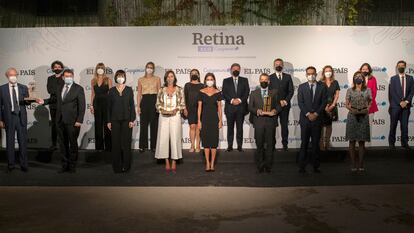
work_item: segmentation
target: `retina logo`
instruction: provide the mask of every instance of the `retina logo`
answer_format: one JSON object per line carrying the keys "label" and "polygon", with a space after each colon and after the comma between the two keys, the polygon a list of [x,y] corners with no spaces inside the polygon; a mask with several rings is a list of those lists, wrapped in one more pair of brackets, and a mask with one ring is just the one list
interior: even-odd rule
{"label": "retina logo", "polygon": [[385,67],[373,67],[373,72],[386,72],[387,70],[387,68]]}
{"label": "retina logo", "polygon": [[333,68],[335,74],[336,73],[348,73],[348,68],[342,67],[340,68]]}
{"label": "retina logo", "polygon": [[257,74],[261,74],[263,73],[270,74],[270,72],[271,72],[269,68],[254,68],[256,69],[244,68],[246,69],[242,69],[244,70],[244,74],[249,75],[254,74],[252,75]]}
{"label": "retina logo", "polygon": [[193,45],[245,45],[245,40],[243,36],[241,35],[233,36],[235,35],[224,35],[223,32],[219,32],[221,33],[215,33],[212,35],[204,35],[201,33],[192,33],[193,37]]}

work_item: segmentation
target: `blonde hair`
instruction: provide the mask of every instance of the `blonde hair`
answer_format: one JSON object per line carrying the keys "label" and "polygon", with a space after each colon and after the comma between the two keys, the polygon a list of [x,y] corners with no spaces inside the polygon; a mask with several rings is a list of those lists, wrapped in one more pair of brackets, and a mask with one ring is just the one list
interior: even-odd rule
{"label": "blonde hair", "polygon": [[[101,62],[97,64],[94,70],[94,72],[92,82],[92,86],[96,85],[97,83],[98,76],[97,74],[97,70],[100,69],[106,70],[106,68],[104,64],[104,63]],[[104,74],[103,80],[103,84],[108,85],[109,81],[109,78]]]}
{"label": "blonde hair", "polygon": [[320,81],[325,82],[326,79],[325,74],[325,70],[328,68],[330,68],[332,73],[331,80],[334,81],[335,79],[335,75],[334,75],[335,73],[333,67],[331,65],[327,65],[323,67]]}

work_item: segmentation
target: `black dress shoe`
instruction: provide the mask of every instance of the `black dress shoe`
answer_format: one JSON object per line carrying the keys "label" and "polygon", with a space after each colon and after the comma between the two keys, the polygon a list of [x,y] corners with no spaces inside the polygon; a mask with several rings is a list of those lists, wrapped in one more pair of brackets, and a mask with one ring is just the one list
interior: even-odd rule
{"label": "black dress shoe", "polygon": [[396,150],[396,148],[394,144],[390,144],[389,146],[390,150]]}
{"label": "black dress shoe", "polygon": [[152,153],[155,153],[156,149],[150,149],[151,154]]}
{"label": "black dress shoe", "polygon": [[63,167],[59,170],[58,171],[59,174],[67,172],[69,172],[69,169],[67,167]]}
{"label": "black dress shoe", "polygon": [[234,151],[233,150],[233,148],[230,147],[225,150],[228,152]]}
{"label": "black dress shoe", "polygon": [[6,173],[10,173],[16,168],[13,166],[8,166],[6,170]]}
{"label": "black dress shoe", "polygon": [[261,168],[257,168],[257,173],[259,173],[259,174],[264,172],[264,168],[263,167]]}
{"label": "black dress shoe", "polygon": [[411,151],[413,149],[408,145],[403,145],[402,147],[407,150]]}
{"label": "black dress shoe", "polygon": [[140,148],[137,150],[141,153],[145,152],[145,149]]}
{"label": "black dress shoe", "polygon": [[28,168],[26,167],[21,167],[21,171],[26,173],[27,171],[28,173]]}
{"label": "black dress shoe", "polygon": [[314,173],[321,173],[321,170],[318,168],[314,168],[313,172],[314,170]]}
{"label": "black dress shoe", "polygon": [[284,151],[288,151],[288,146],[287,145],[283,145],[283,149]]}
{"label": "black dress shoe", "polygon": [[299,173],[303,174],[307,173],[306,172],[305,168],[300,168],[299,171]]}
{"label": "black dress shoe", "polygon": [[238,147],[237,149],[239,152],[243,152],[243,151],[242,147]]}
{"label": "black dress shoe", "polygon": [[264,171],[267,173],[271,173],[271,168],[264,168]]}

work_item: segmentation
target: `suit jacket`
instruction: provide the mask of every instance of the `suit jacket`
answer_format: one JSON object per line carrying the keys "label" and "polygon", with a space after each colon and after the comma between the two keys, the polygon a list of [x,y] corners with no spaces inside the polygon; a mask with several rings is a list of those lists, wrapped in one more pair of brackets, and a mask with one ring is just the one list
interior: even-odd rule
{"label": "suit jacket", "polygon": [[73,83],[66,96],[64,100],[62,100],[62,95],[61,95],[64,85],[60,85],[56,93],[55,97],[45,100],[45,104],[51,104],[56,103],[56,122],[60,123],[61,121],[65,124],[75,124],[75,122],[83,123],[85,112],[85,105],[86,107],[84,89],[79,84]]}
{"label": "suit jacket", "polygon": [[289,108],[290,107],[290,103],[292,98],[294,94],[294,87],[292,79],[290,74],[284,73],[282,73],[282,80],[279,80],[276,75],[276,73],[274,73],[269,76],[270,81],[269,88],[272,89],[278,89],[279,96],[280,100],[286,100],[288,104]]}
{"label": "suit jacket", "polygon": [[316,82],[316,87],[314,91],[315,93],[312,102],[310,87],[308,81],[299,85],[298,90],[298,105],[300,109],[300,116],[299,123],[302,124],[310,123],[310,121],[305,114],[310,113],[317,113],[318,115],[316,121],[320,123],[321,115],[325,108],[327,103],[326,94],[327,96],[326,87],[320,82]]}
{"label": "suit jacket", "polygon": [[[222,90],[224,101],[225,99],[225,106],[224,110],[225,114],[229,114],[234,112],[241,108],[244,114],[248,114],[247,107],[248,103],[247,103],[250,91],[250,87],[248,81],[248,79],[244,77],[238,77],[237,94],[234,85],[233,77],[228,77],[223,80]],[[242,100],[241,104],[237,106],[233,105],[230,103],[232,99],[236,99],[238,98]]]}
{"label": "suit jacket", "polygon": [[[251,92],[249,100],[248,109],[250,113],[250,121],[253,125],[254,127],[257,123],[257,121],[259,121],[264,118],[272,118],[273,126],[274,127],[278,126],[277,119],[277,115],[276,115],[271,117],[269,116],[257,116],[257,110],[263,108],[263,100],[261,92],[261,88],[259,88]],[[268,96],[272,97],[271,110],[275,109],[277,112],[277,114],[281,111],[282,111],[282,108],[280,104],[280,100],[277,89],[268,89]]]}
{"label": "suit jacket", "polygon": [[400,108],[400,102],[404,100],[406,100],[409,102],[408,107],[410,107],[412,103],[412,101],[414,94],[414,84],[413,77],[409,75],[406,74],[405,77],[406,82],[405,84],[406,90],[406,94],[404,97],[403,94],[401,80],[398,74],[396,75],[391,77],[389,85],[389,96],[390,108]]}
{"label": "suit jacket", "polygon": [[[10,124],[12,116],[12,102],[10,94],[9,85],[9,83],[7,83],[1,86],[0,87],[0,106],[1,110],[0,117],[0,121],[4,121],[6,129],[9,124]],[[22,127],[27,127],[27,116],[26,105],[29,105],[31,101],[25,101],[24,99],[25,97],[29,97],[28,90],[27,86],[17,83],[18,91],[18,100],[20,108],[20,112],[19,113]]]}

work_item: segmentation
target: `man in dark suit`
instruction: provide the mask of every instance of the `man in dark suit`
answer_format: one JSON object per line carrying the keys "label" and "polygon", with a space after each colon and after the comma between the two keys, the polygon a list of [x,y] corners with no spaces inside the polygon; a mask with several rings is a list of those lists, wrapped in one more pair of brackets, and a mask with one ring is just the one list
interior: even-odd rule
{"label": "man in dark suit", "polygon": [[[48,77],[47,80],[47,90],[50,95],[50,98],[56,98],[58,87],[62,86],[63,84],[62,73],[64,66],[62,62],[60,61],[55,61],[51,64],[51,68],[54,74]],[[50,148],[53,150],[56,149],[57,141],[56,110],[56,103],[50,103],[49,106],[51,121],[51,134],[52,144]]]}
{"label": "man in dark suit", "polygon": [[[251,115],[255,133],[256,149],[255,157],[257,168],[259,173],[266,172],[270,173],[271,171],[273,160],[273,154],[275,146],[275,131],[277,124],[276,116],[282,109],[280,105],[280,100],[278,96],[278,91],[275,89],[269,89],[269,76],[264,73],[259,76],[260,88],[252,91],[250,95],[248,108]],[[264,101],[269,100],[270,98],[270,109],[262,109],[265,105]]]}
{"label": "man in dark suit", "polygon": [[17,132],[17,138],[19,146],[19,157],[20,167],[23,172],[28,172],[27,149],[27,118],[26,105],[28,105],[34,101],[24,100],[29,97],[29,95],[27,86],[17,83],[17,70],[14,68],[10,68],[5,72],[8,82],[0,87],[0,107],[1,111],[0,118],[0,127],[5,128],[6,136],[6,147],[8,159],[8,166],[6,172],[12,172],[15,168],[15,135]]}
{"label": "man in dark suit", "polygon": [[284,64],[283,60],[277,57],[274,62],[275,73],[270,75],[270,82],[269,89],[277,89],[280,100],[280,104],[282,107],[282,111],[278,114],[277,119],[278,117],[280,121],[281,131],[283,150],[287,151],[288,147],[288,138],[289,134],[288,127],[289,114],[291,106],[291,99],[294,94],[294,88],[292,79],[290,75],[286,73],[282,72]]}
{"label": "man in dark suit", "polygon": [[390,119],[389,145],[391,149],[395,149],[396,134],[396,130],[398,122],[400,122],[401,132],[401,146],[406,149],[411,150],[408,144],[408,125],[410,113],[410,110],[412,106],[412,101],[414,94],[414,84],[413,77],[409,75],[405,74],[406,65],[406,61],[399,61],[396,68],[399,73],[390,78],[389,91],[389,99],[390,105],[389,109]]}
{"label": "man in dark suit", "polygon": [[64,85],[59,86],[56,97],[44,101],[44,104],[56,103],[57,108],[56,111],[56,120],[59,145],[62,155],[62,168],[59,172],[61,173],[66,172],[76,172],[76,163],[78,156],[78,144],[77,140],[79,135],[80,128],[84,118],[85,110],[85,98],[84,89],[79,85],[74,82],[74,74],[72,70],[67,69],[63,71]]}
{"label": "man in dark suit", "polygon": [[223,80],[222,91],[225,102],[225,107],[224,109],[227,121],[227,135],[228,147],[227,151],[233,151],[234,127],[236,123],[237,133],[236,132],[237,147],[238,151],[242,152],[243,134],[243,128],[244,116],[248,113],[247,106],[247,102],[250,91],[249,83],[247,78],[243,77],[239,77],[240,71],[241,68],[239,64],[235,63],[231,65],[231,71],[232,77],[226,78]]}
{"label": "man in dark suit", "polygon": [[[319,82],[316,82],[316,69],[311,66],[306,69],[306,76],[308,81],[298,86],[298,103],[300,110],[300,119],[299,121],[301,129],[301,145],[299,157],[299,161],[300,173],[306,173],[305,169],[308,162],[312,164],[315,173],[320,173],[319,166],[320,166],[319,157],[320,147],[319,149],[319,144],[321,133],[321,121],[320,116],[326,105],[326,90],[323,84]],[[310,158],[307,152],[310,139],[312,143],[312,155]]]}

